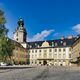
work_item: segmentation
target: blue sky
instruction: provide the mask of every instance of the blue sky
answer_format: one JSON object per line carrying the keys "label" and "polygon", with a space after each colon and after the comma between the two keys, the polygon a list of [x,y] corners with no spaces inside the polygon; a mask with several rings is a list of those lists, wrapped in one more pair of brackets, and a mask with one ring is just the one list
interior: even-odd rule
{"label": "blue sky", "polygon": [[28,37],[28,41],[40,40],[44,40],[57,39],[61,37],[62,36],[68,37],[66,36],[71,35],[73,35],[74,36],[78,34],[80,34],[80,0],[0,0],[0,8],[4,10],[6,19],[7,21],[6,27],[9,29],[9,37],[12,38],[13,36],[12,34],[15,29],[17,26],[17,22],[20,16],[24,19],[25,25],[26,31],[27,29]]}

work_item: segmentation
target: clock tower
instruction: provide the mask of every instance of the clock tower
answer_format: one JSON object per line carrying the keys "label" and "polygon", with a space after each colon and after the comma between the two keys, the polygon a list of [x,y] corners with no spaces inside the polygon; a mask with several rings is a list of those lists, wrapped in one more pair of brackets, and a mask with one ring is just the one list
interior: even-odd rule
{"label": "clock tower", "polygon": [[24,26],[24,22],[22,18],[20,18],[17,23],[18,25],[15,31],[13,37],[14,35],[13,39],[18,42],[25,48],[27,47],[26,43],[27,41],[26,40],[27,34],[26,30]]}

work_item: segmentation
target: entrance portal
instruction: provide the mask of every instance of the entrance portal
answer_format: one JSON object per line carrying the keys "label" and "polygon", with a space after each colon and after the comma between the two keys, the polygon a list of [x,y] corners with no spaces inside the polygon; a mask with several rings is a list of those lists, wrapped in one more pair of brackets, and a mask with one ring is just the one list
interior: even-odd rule
{"label": "entrance portal", "polygon": [[45,59],[43,62],[43,65],[46,65],[47,63],[47,61]]}

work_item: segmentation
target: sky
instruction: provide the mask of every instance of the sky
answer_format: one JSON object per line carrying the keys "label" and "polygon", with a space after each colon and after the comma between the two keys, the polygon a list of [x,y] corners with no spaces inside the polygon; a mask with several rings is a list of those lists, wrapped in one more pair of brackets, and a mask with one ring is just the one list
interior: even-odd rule
{"label": "sky", "polygon": [[65,36],[66,37],[70,35],[76,36],[76,35],[80,34],[80,0],[0,0],[0,9],[1,9],[5,12],[5,16],[7,21],[6,26],[9,30],[9,33],[8,34],[10,38],[13,38],[13,33],[17,26],[17,22],[20,17],[22,17],[24,21],[25,27],[27,31],[28,35],[27,36],[27,40],[30,41],[34,41],[47,40],[58,39],[62,36]]}

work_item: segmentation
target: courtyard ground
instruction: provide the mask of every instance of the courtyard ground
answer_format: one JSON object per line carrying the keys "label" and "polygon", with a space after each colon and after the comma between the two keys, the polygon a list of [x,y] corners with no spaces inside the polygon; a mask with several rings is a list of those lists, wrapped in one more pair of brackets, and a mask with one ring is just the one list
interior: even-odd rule
{"label": "courtyard ground", "polygon": [[80,67],[70,67],[56,66],[36,66],[35,68],[31,68],[17,69],[9,69],[1,70],[0,68],[0,80],[80,80]]}

